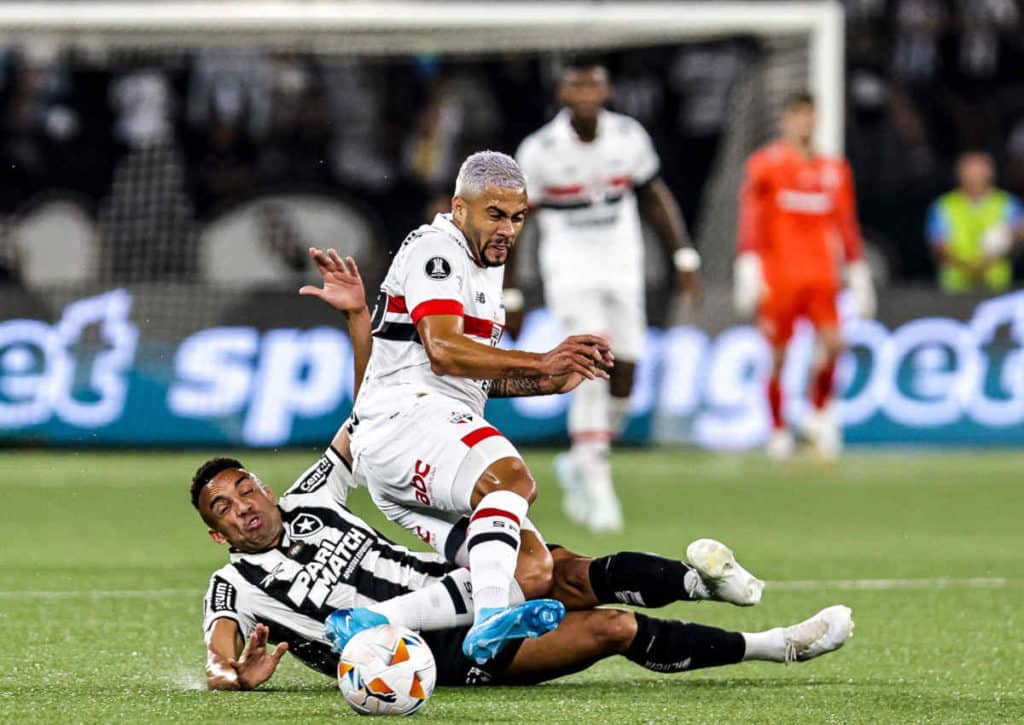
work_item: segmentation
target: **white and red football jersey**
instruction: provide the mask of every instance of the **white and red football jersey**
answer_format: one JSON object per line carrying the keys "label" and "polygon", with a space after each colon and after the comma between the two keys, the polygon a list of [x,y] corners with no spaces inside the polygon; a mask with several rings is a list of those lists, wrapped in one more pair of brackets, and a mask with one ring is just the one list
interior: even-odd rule
{"label": "white and red football jersey", "polygon": [[498,344],[504,328],[505,314],[502,299],[504,267],[484,267],[477,263],[463,234],[452,222],[450,214],[438,214],[431,224],[421,226],[408,236],[395,256],[382,285],[373,315],[373,349],[356,406],[357,418],[387,409],[402,409],[404,400],[419,393],[440,393],[461,401],[482,416],[491,381],[434,374],[415,325],[425,316],[437,314],[462,316],[465,335],[476,342],[494,347]]}
{"label": "white and red football jersey", "polygon": [[540,266],[546,286],[572,289],[642,287],[644,277],[642,228],[634,189],[652,181],[659,174],[660,162],[649,136],[641,124],[628,116],[603,110],[598,119],[596,137],[590,142],[582,142],[571,125],[569,111],[563,110],[550,122],[524,140],[517,153],[517,161],[527,177],[529,203],[539,221],[541,239],[539,253]]}

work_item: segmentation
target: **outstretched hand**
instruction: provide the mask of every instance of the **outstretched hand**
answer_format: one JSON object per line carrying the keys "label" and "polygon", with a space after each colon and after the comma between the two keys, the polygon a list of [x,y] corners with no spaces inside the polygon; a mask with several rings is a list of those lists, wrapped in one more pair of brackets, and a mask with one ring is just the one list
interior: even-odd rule
{"label": "outstretched hand", "polygon": [[274,652],[268,652],[267,647],[269,632],[267,625],[257,624],[255,629],[240,657],[228,661],[238,674],[238,681],[241,689],[254,689],[267,680],[272,676],[285,652],[289,649],[288,643],[284,642],[279,644]]}
{"label": "outstretched hand", "polygon": [[363,283],[356,264],[352,257],[343,258],[333,249],[321,250],[311,246],[308,253],[315,263],[323,280],[323,288],[308,284],[299,290],[299,294],[317,297],[343,313],[357,312],[366,308],[366,298]]}

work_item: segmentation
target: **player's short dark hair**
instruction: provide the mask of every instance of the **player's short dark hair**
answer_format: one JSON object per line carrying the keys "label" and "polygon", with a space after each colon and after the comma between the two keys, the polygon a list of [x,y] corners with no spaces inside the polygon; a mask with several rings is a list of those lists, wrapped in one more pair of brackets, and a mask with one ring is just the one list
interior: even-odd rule
{"label": "player's short dark hair", "polygon": [[814,96],[810,91],[804,90],[800,90],[787,95],[784,105],[784,111],[790,111],[802,107],[809,106],[813,107],[817,104]]}
{"label": "player's short dark hair", "polygon": [[563,74],[569,71],[581,71],[596,68],[602,68],[607,70],[608,66],[605,60],[602,56],[595,54],[576,54],[564,58],[562,69]]}
{"label": "player's short dark hair", "polygon": [[194,507],[199,511],[199,499],[202,488],[222,471],[233,468],[244,468],[241,462],[236,459],[227,457],[214,457],[203,463],[197,470],[193,477],[191,485],[191,500]]}

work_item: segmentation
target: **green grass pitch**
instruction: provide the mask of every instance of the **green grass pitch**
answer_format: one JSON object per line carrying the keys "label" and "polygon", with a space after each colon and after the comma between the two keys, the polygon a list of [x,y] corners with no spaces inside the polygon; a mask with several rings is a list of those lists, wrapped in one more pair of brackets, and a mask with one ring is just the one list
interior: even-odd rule
{"label": "green grass pitch", "polygon": [[[770,582],[761,605],[747,610],[711,603],[676,605],[659,613],[729,628],[753,630],[794,622],[829,604],[844,602],[854,608],[856,634],[845,649],[816,661],[785,667],[761,662],[672,676],[654,675],[619,657],[561,681],[534,688],[440,688],[416,719],[453,722],[766,722],[1004,722],[1024,719],[1024,454],[1008,452],[853,452],[832,468],[805,461],[773,467],[760,456],[716,456],[673,450],[617,452],[613,460],[629,523],[624,535],[594,537],[562,521],[549,451],[526,454],[542,491],[533,515],[548,539],[591,554],[632,548],[680,556],[691,539],[709,535],[728,542],[747,566]],[[210,572],[224,561],[227,552],[211,543],[187,499],[188,480],[205,453],[163,454],[0,451],[0,722],[258,722],[263,721],[328,722],[355,717],[339,696],[335,683],[288,658],[269,685],[254,693],[211,693],[204,690],[200,602]],[[242,460],[281,492],[317,453],[243,453]],[[390,532],[362,493],[353,500],[353,508]]]}

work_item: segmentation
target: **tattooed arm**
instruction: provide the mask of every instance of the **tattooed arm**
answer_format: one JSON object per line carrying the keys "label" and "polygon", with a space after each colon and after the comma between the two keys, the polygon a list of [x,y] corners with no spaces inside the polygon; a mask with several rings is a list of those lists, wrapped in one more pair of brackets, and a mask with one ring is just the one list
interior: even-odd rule
{"label": "tattooed arm", "polygon": [[533,371],[525,369],[514,369],[502,377],[492,380],[489,390],[489,398],[525,397],[569,392],[579,385],[585,378],[579,372],[561,376],[539,376]]}

